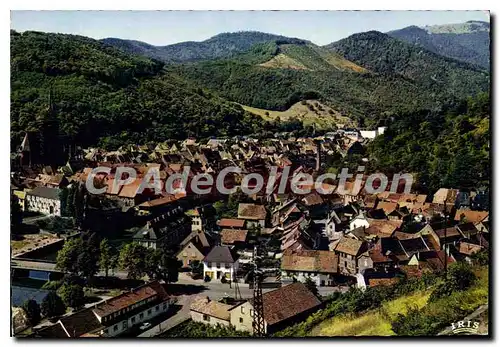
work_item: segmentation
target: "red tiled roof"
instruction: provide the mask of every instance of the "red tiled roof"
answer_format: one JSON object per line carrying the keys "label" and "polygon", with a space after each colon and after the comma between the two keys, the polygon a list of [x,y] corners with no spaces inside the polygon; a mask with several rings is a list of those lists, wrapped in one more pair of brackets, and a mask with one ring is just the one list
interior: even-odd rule
{"label": "red tiled roof", "polygon": [[321,302],[315,295],[311,293],[303,283],[297,282],[263,294],[264,317],[268,325],[272,325],[293,317],[306,311],[311,310],[320,306]]}
{"label": "red tiled roof", "polygon": [[357,256],[359,253],[363,244],[363,242],[358,240],[346,237],[344,237],[339,240],[333,251],[345,253],[350,255]]}
{"label": "red tiled roof", "polygon": [[245,242],[247,238],[248,230],[223,229],[220,234],[221,236],[221,242],[224,244],[233,244],[236,242]]}
{"label": "red tiled roof", "polygon": [[113,313],[123,309],[131,305],[155,296],[158,296],[164,299],[168,298],[168,294],[167,294],[162,286],[156,281],[142,286],[135,289],[112,298],[100,304],[97,304],[97,307],[93,309],[96,314],[102,317]]}
{"label": "red tiled roof", "polygon": [[225,228],[243,228],[244,226],[245,220],[241,219],[237,219],[223,218],[224,219],[220,219],[217,223],[220,227]]}
{"label": "red tiled roof", "polygon": [[480,222],[490,215],[488,211],[476,211],[461,209],[460,209],[456,211],[456,212],[454,220],[456,221],[460,221],[463,216],[467,221],[468,222],[476,223]]}
{"label": "red tiled roof", "polygon": [[266,214],[267,214],[264,206],[262,205],[249,204],[245,203],[240,203],[238,209],[238,218],[242,219],[257,220],[263,220],[266,218]]}
{"label": "red tiled roof", "polygon": [[300,250],[294,251],[290,250],[286,250],[283,255],[281,263],[281,270],[303,271],[329,273],[337,273],[338,261],[336,254],[332,251],[312,250]]}

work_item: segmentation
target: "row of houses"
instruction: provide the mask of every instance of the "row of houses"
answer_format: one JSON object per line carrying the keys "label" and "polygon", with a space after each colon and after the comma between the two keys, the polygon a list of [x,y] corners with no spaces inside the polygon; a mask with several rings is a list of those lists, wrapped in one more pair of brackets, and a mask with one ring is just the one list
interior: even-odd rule
{"label": "row of houses", "polygon": [[172,299],[160,282],[153,281],[109,299],[97,303],[90,307],[78,311],[62,317],[54,324],[38,329],[32,333],[32,337],[57,338],[100,337],[114,337],[122,335],[145,322],[150,320],[168,311],[172,303]]}

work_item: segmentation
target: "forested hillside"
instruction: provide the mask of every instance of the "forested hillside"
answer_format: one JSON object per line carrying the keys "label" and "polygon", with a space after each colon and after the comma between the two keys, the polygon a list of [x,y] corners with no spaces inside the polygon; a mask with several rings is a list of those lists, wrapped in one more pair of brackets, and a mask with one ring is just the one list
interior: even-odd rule
{"label": "forested hillside", "polygon": [[395,30],[387,33],[390,36],[424,48],[435,53],[448,57],[453,58],[481,66],[488,70],[490,66],[490,24],[486,22],[474,21],[468,21],[470,22],[445,25],[430,26],[421,28],[416,26],[410,26],[399,30]]}
{"label": "forested hillside", "polygon": [[130,53],[138,54],[168,62],[186,62],[213,59],[227,57],[246,51],[255,44],[283,40],[290,42],[303,42],[303,40],[284,37],[284,36],[252,31],[244,31],[233,33],[222,33],[204,41],[198,42],[190,41],[164,46],[156,46],[138,41],[113,38],[108,38],[101,40],[105,43],[116,47]]}
{"label": "forested hillside", "polygon": [[51,99],[60,136],[65,142],[84,146],[100,144],[112,148],[128,142],[139,143],[191,136],[207,137],[212,136],[257,133],[264,128],[275,130],[271,125],[267,125],[259,118],[247,113],[238,105],[226,101],[208,92],[187,83],[173,74],[163,72],[163,63],[138,56],[132,56],[121,52],[98,41],[80,36],[34,32],[11,33],[11,137],[13,145],[19,144],[25,131],[38,131],[50,120],[49,104]]}
{"label": "forested hillside", "polygon": [[[353,40],[349,41],[355,53],[349,53],[343,50],[340,55],[309,43],[273,42],[254,46],[248,51],[236,57],[168,67],[186,79],[199,85],[215,91],[225,98],[249,106],[273,110],[285,110],[301,99],[313,98],[318,99],[344,114],[356,117],[361,124],[374,125],[381,114],[390,114],[421,109],[437,109],[453,100],[488,90],[489,86],[489,74],[467,64],[437,56],[433,53],[417,48],[415,52],[406,44],[383,34],[378,34],[397,43],[389,47],[385,40],[373,41],[365,46],[366,40],[360,40],[359,45]],[[381,57],[385,57],[379,64],[375,58],[377,54]],[[422,55],[421,62],[413,54]],[[362,60],[363,52],[370,58]]]}
{"label": "forested hillside", "polygon": [[448,105],[441,110],[436,112],[424,111],[402,114],[388,122],[389,127],[383,136],[377,137],[368,147],[368,152],[371,159],[370,164],[374,168],[388,174],[396,172],[409,172],[417,174],[417,179],[421,189],[425,190],[434,191],[441,187],[450,187],[468,189],[482,186],[489,186],[491,165],[490,160],[490,100],[488,94],[484,93],[459,103]]}
{"label": "forested hillside", "polygon": [[455,96],[461,98],[476,94],[480,91],[487,90],[489,83],[489,76],[488,72],[470,64],[444,57],[417,46],[409,44],[376,31],[371,31],[354,35],[326,46],[328,48],[342,55],[346,58],[375,72],[386,75],[394,75],[402,77],[413,82],[423,89],[438,93],[443,89]]}

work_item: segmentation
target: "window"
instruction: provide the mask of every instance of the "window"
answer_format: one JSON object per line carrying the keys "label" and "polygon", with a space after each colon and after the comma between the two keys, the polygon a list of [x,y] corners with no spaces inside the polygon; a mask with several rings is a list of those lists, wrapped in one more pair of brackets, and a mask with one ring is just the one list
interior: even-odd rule
{"label": "window", "polygon": [[122,325],[122,328],[125,329],[126,329],[128,325],[127,326],[127,321],[124,321]]}
{"label": "window", "polygon": [[243,323],[243,319],[241,316],[239,319],[240,324],[241,323]]}
{"label": "window", "polygon": [[220,263],[216,263],[217,268],[220,268],[221,266],[221,264]]}
{"label": "window", "polygon": [[250,309],[250,316],[253,317],[253,313],[254,313],[253,309]]}
{"label": "window", "polygon": [[164,303],[163,305],[163,309],[164,311],[167,307],[167,303]]}
{"label": "window", "polygon": [[131,319],[132,324],[134,324],[136,320],[136,318],[134,315]]}
{"label": "window", "polygon": [[245,314],[245,309],[243,305],[241,308],[241,313],[244,314]]}
{"label": "window", "polygon": [[148,315],[151,315],[152,311],[152,309],[149,309],[147,312]]}
{"label": "window", "polygon": [[113,330],[116,332],[118,329],[118,325],[116,325],[118,324],[114,325]]}
{"label": "window", "polygon": [[155,308],[156,311],[159,311],[159,306],[158,304]]}
{"label": "window", "polygon": [[208,262],[207,264],[207,268],[208,266],[209,268],[212,267],[212,263],[210,262]]}
{"label": "window", "polygon": [[208,315],[204,314],[203,317],[204,322],[205,321],[209,321],[210,319],[210,317]]}
{"label": "window", "polygon": [[144,315],[144,313],[140,313],[139,318],[139,319],[143,319]]}

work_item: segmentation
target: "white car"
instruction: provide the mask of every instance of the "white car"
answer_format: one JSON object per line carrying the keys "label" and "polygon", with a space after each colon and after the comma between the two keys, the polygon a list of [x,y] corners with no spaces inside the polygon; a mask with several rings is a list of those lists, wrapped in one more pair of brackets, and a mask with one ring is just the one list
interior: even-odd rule
{"label": "white car", "polygon": [[146,322],[144,323],[140,326],[141,331],[142,330],[145,330],[150,328],[151,327],[151,323],[147,322]]}

